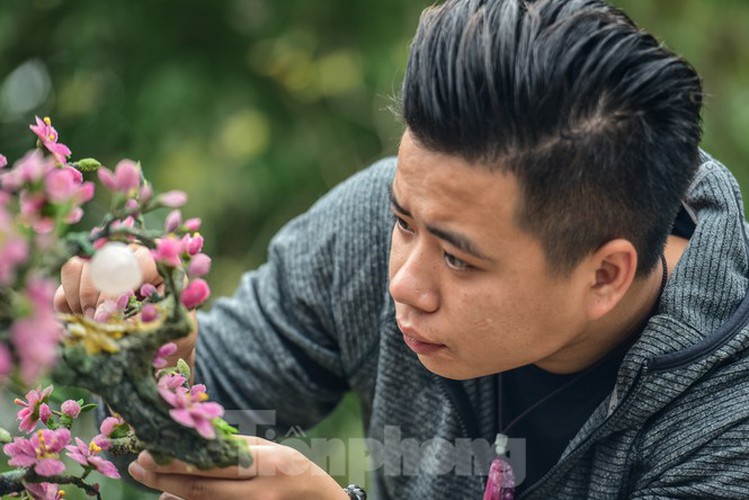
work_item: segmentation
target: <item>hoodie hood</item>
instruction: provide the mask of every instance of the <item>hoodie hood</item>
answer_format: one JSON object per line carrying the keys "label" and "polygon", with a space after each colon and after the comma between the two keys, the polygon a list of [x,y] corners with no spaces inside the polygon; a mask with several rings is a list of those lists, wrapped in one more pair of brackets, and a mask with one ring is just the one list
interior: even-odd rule
{"label": "hoodie hood", "polygon": [[683,202],[686,209],[696,220],[696,227],[687,247],[664,288],[658,314],[651,318],[641,336],[624,358],[614,391],[605,410],[605,416],[617,415],[607,430],[613,432],[638,425],[663,408],[707,374],[721,365],[745,354],[749,347],[749,296],[746,291],[749,286],[749,258],[742,200],[737,182],[724,166],[703,154],[703,161]]}

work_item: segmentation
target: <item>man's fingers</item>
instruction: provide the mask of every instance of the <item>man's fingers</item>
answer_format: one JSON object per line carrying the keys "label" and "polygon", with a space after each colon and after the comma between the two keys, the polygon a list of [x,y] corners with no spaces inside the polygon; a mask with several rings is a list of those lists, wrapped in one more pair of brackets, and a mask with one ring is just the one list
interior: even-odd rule
{"label": "man's fingers", "polygon": [[82,312],[89,318],[93,318],[98,304],[105,299],[100,296],[100,292],[94,285],[91,276],[90,265],[85,262],[81,270],[79,289],[79,299]]}
{"label": "man's fingers", "polygon": [[183,462],[179,460],[173,460],[166,464],[160,465],[156,464],[151,455],[147,452],[141,452],[136,460],[135,464],[144,470],[164,475],[186,475],[218,479],[248,479],[257,475],[257,463],[255,459],[257,452],[257,448],[253,447],[250,452],[253,457],[253,464],[249,467],[231,466],[207,470],[202,470],[192,465]]}
{"label": "man's fingers", "polygon": [[73,257],[64,264],[61,269],[61,281],[69,311],[73,313],[82,313],[79,292],[81,273],[83,267],[84,261],[77,257]]}
{"label": "man's fingers", "polygon": [[137,246],[134,250],[134,255],[138,262],[142,272],[143,279],[143,283],[150,283],[157,287],[163,282],[162,278],[158,273],[155,262],[149,248],[142,246]]}
{"label": "man's fingers", "polygon": [[64,288],[61,286],[59,286],[56,291],[54,296],[53,303],[55,311],[62,313],[68,313],[68,314],[73,312],[68,303],[66,299]]}

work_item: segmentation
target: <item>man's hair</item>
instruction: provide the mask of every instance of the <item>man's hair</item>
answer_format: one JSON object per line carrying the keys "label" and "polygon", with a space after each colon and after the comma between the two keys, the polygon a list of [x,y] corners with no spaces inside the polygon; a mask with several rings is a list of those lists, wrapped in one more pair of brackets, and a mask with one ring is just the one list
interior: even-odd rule
{"label": "man's hair", "polygon": [[456,155],[492,171],[511,172],[518,180],[522,194],[514,222],[541,242],[553,273],[567,275],[584,257],[614,238],[626,238],[638,251],[638,277],[653,271],[682,199],[698,165],[702,92],[699,76],[689,64],[660,45],[652,36],[639,30],[625,14],[600,0],[450,0],[424,11],[410,53],[401,97],[403,118],[413,137],[426,149]]}

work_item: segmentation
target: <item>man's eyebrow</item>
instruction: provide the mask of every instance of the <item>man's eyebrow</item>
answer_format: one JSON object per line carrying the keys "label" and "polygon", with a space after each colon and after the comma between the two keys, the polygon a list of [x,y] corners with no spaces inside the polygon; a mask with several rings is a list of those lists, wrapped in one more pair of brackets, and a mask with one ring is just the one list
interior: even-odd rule
{"label": "man's eyebrow", "polygon": [[493,259],[483,254],[471,240],[465,236],[455,232],[429,225],[427,225],[427,230],[438,238],[448,242],[453,246],[464,252],[482,260],[493,262]]}
{"label": "man's eyebrow", "polygon": [[[479,259],[494,262],[491,258],[482,253],[474,242],[467,237],[456,232],[444,229],[431,225],[427,225],[427,230],[432,234],[438,238],[449,243],[460,250]],[[411,213],[398,202],[391,186],[389,193],[389,199],[395,211],[408,217],[412,217]]]}
{"label": "man's eyebrow", "polygon": [[388,194],[389,194],[389,200],[394,209],[398,212],[411,218],[411,213],[400,205],[395,196],[393,189],[391,184]]}

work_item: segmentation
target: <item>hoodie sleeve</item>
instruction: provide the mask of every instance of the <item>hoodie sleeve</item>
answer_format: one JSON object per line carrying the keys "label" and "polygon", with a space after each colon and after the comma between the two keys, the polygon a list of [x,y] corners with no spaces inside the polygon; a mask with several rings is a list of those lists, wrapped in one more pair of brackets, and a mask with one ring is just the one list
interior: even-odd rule
{"label": "hoodie sleeve", "polygon": [[217,300],[211,310],[198,316],[199,333],[196,354],[196,379],[207,385],[210,396],[230,409],[249,413],[272,410],[275,425],[308,427],[318,422],[332,410],[347,390],[363,356],[374,349],[378,340],[378,313],[387,291],[387,258],[389,231],[388,191],[394,171],[394,160],[384,160],[348,180],[325,196],[306,213],[292,221],[277,234],[269,248],[268,262],[256,270],[245,274],[234,296]]}

